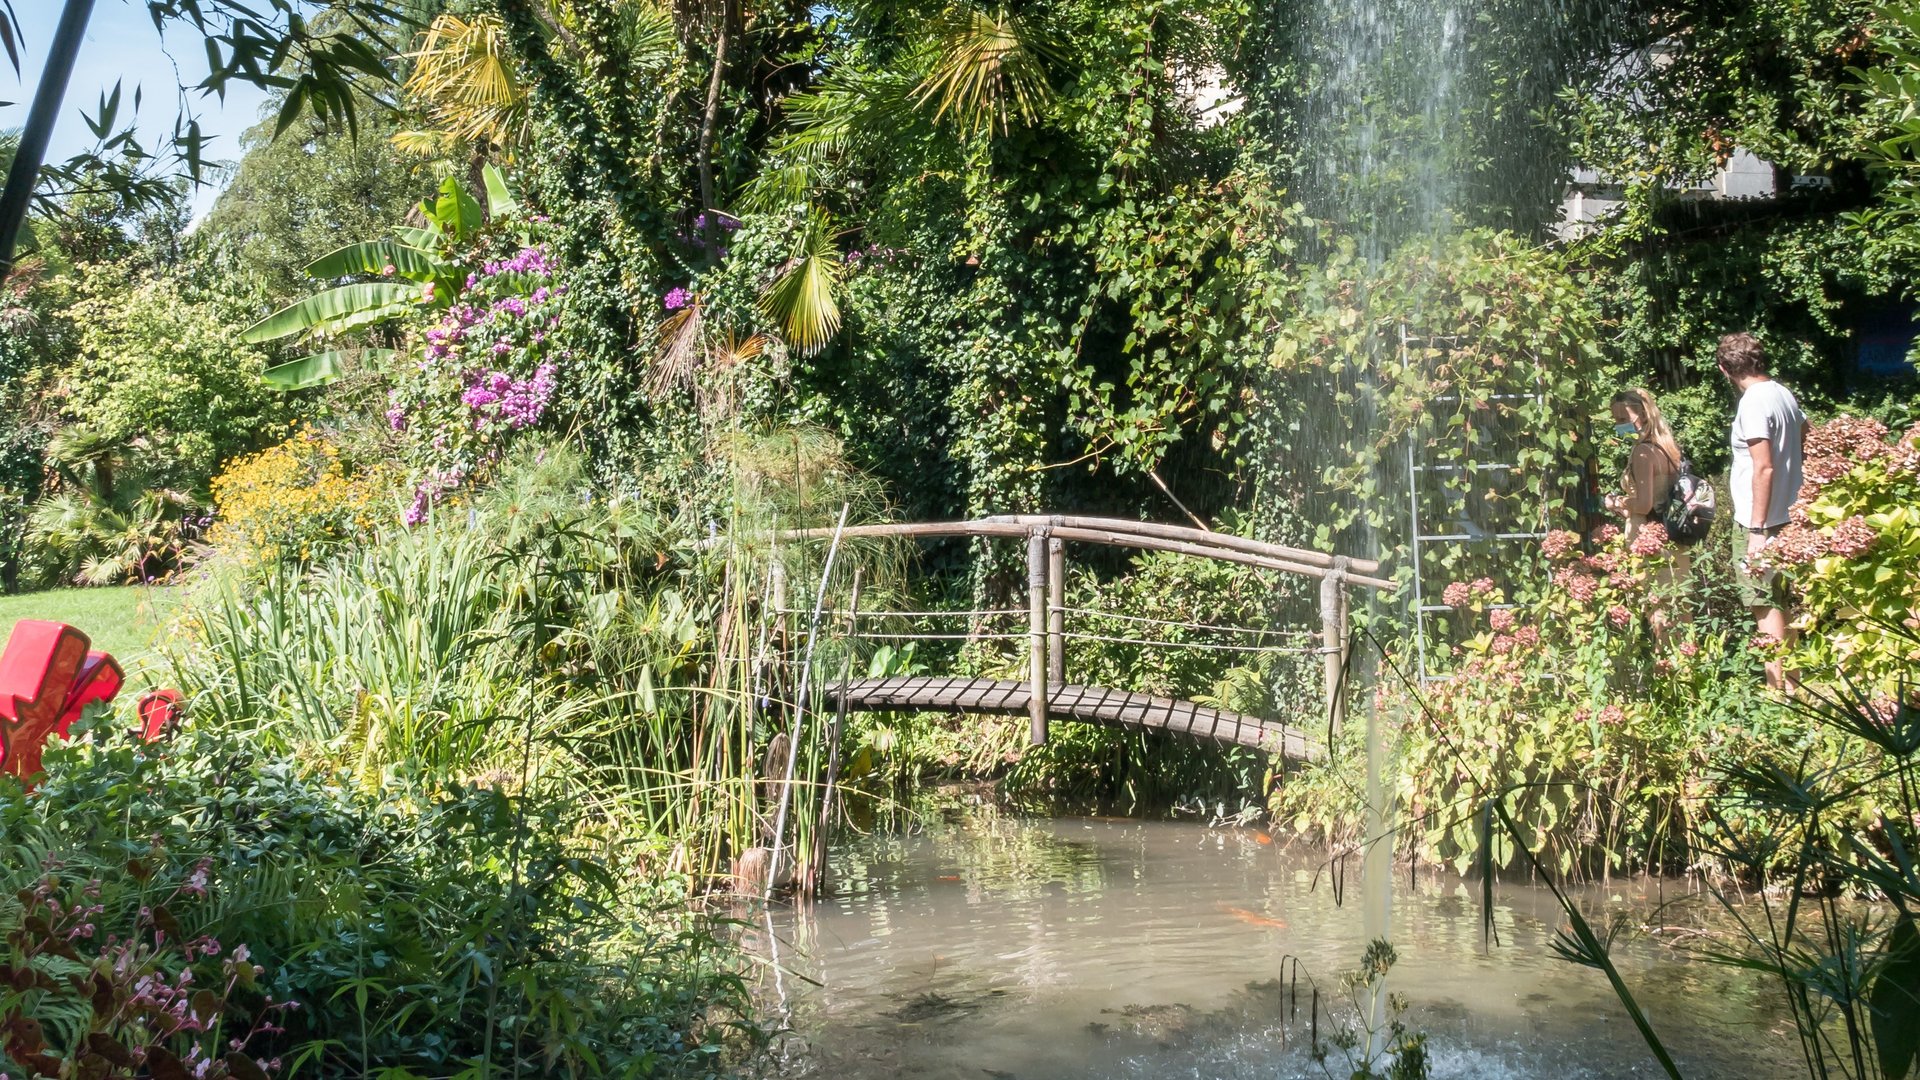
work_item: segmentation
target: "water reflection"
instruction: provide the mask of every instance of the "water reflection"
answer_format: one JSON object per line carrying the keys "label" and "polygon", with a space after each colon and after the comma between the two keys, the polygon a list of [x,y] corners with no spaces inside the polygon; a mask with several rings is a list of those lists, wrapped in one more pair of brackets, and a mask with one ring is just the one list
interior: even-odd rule
{"label": "water reflection", "polygon": [[[775,915],[785,976],[776,990],[795,1030],[778,1071],[793,1075],[954,1078],[1322,1076],[1306,1055],[1310,974],[1329,990],[1363,950],[1356,896],[1340,908],[1316,852],[1293,849],[1253,830],[1211,829],[1196,824],[1098,819],[1016,819],[977,809],[910,835],[878,833],[842,846],[833,864],[839,893],[808,916]],[[1497,947],[1482,949],[1476,896],[1456,878],[1421,873],[1393,914],[1400,956],[1393,987],[1413,999],[1412,1021],[1431,1033],[1438,1077],[1622,1077],[1658,1074],[1599,976],[1551,957],[1556,911],[1543,891],[1505,886],[1496,893]],[[1798,1052],[1789,1029],[1776,1025],[1770,986],[1628,933],[1615,960],[1691,1077],[1792,1078]],[[1597,896],[1594,900],[1643,922],[1665,899],[1655,885]],[[1287,956],[1301,958],[1298,1017],[1288,1023]],[[1704,906],[1682,903],[1659,910],[1661,926],[1690,925]]]}

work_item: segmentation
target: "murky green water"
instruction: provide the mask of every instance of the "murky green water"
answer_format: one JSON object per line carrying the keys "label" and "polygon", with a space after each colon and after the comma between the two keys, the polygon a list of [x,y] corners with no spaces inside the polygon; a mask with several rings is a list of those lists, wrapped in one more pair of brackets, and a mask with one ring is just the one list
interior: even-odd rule
{"label": "murky green water", "polygon": [[[1306,1055],[1310,975],[1329,993],[1363,950],[1357,886],[1338,905],[1319,851],[1289,848],[1254,831],[1187,823],[1075,819],[1020,820],[978,810],[910,835],[877,834],[841,845],[834,862],[836,894],[808,915],[776,914],[773,925],[781,969],[767,977],[767,992],[794,1028],[782,1051],[786,1073],[841,1078],[1278,1078],[1326,1076]],[[1412,999],[1412,1022],[1429,1033],[1438,1078],[1563,1078],[1653,1076],[1659,1073],[1599,974],[1552,957],[1556,912],[1544,891],[1506,886],[1495,895],[1499,946],[1483,949],[1475,893],[1456,879],[1423,874],[1415,887],[1399,878],[1392,922],[1401,959],[1392,987]],[[1797,1043],[1773,1006],[1774,988],[1629,931],[1617,945],[1616,959],[1691,1079],[1796,1077]],[[1704,904],[1668,905],[1655,886],[1619,888],[1597,900],[1645,924],[1691,929]],[[1296,1019],[1289,1019],[1288,956],[1303,963]]]}

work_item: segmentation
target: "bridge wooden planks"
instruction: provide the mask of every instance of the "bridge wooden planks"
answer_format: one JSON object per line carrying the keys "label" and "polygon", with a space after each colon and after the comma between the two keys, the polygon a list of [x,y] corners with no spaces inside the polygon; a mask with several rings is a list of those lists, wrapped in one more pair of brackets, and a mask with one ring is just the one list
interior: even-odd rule
{"label": "bridge wooden planks", "polygon": [[[1323,748],[1289,725],[1183,701],[1094,686],[1069,684],[1048,689],[1048,713],[1060,719],[1157,730],[1279,753],[1289,761],[1318,760]],[[843,700],[849,709],[869,711],[941,711],[1028,714],[1030,685],[1019,681],[937,677],[893,677],[827,685],[826,695],[836,706]]]}

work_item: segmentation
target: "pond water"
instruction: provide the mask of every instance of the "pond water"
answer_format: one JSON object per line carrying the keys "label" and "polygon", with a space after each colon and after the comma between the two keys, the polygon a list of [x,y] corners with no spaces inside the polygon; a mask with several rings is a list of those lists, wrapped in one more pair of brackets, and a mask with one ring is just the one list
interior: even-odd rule
{"label": "pond water", "polygon": [[[775,912],[766,992],[793,1028],[779,1055],[784,1075],[848,1078],[1281,1078],[1326,1076],[1307,1056],[1310,975],[1329,996],[1363,953],[1357,881],[1337,905],[1320,851],[1288,845],[1256,831],[1183,822],[1079,818],[1022,819],[980,807],[906,833],[877,832],[842,844],[833,860],[835,895],[806,912]],[[1600,974],[1555,958],[1548,947],[1560,922],[1545,890],[1509,885],[1496,891],[1497,946],[1482,947],[1476,891],[1456,878],[1423,872],[1411,886],[1403,872],[1395,884],[1393,989],[1411,999],[1410,1022],[1428,1033],[1436,1078],[1599,1078],[1661,1075]],[[1629,930],[1616,942],[1616,961],[1690,1078],[1799,1077],[1797,1041],[1773,1005],[1772,987]],[[1659,885],[1634,883],[1592,897],[1644,925],[1691,932],[1705,902],[1663,903]],[[1289,956],[1300,960],[1298,1013],[1289,1016]]]}

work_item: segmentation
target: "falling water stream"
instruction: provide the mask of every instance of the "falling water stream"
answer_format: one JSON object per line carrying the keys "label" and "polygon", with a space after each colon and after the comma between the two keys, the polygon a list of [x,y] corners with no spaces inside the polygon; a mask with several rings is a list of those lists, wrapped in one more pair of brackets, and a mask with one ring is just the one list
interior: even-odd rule
{"label": "falling water stream", "polygon": [[[965,1080],[1115,1077],[1143,1080],[1323,1077],[1308,1055],[1313,985],[1321,987],[1320,1037],[1356,1009],[1328,1003],[1365,946],[1361,920],[1319,853],[1254,830],[1194,822],[1079,818],[1019,819],[978,806],[957,808],[926,829],[875,833],[840,844],[832,857],[837,893],[808,912],[775,913],[780,969],[767,969],[763,989],[792,1027],[777,1054],[779,1074],[861,1080],[901,1077]],[[1436,1078],[1575,1080],[1660,1075],[1600,975],[1553,957],[1549,944],[1561,922],[1545,890],[1508,884],[1494,894],[1495,943],[1482,943],[1477,887],[1427,869],[1408,886],[1404,871],[1390,929],[1402,959],[1393,972],[1395,990],[1410,999],[1409,1021],[1429,1034]],[[1710,901],[1675,893],[1672,883],[1637,881],[1589,891],[1586,901],[1642,928],[1621,937],[1615,958],[1692,1079],[1794,1077],[1798,1043],[1773,1008],[1776,988],[1745,973],[1692,958],[1684,947],[1714,927]]]}

